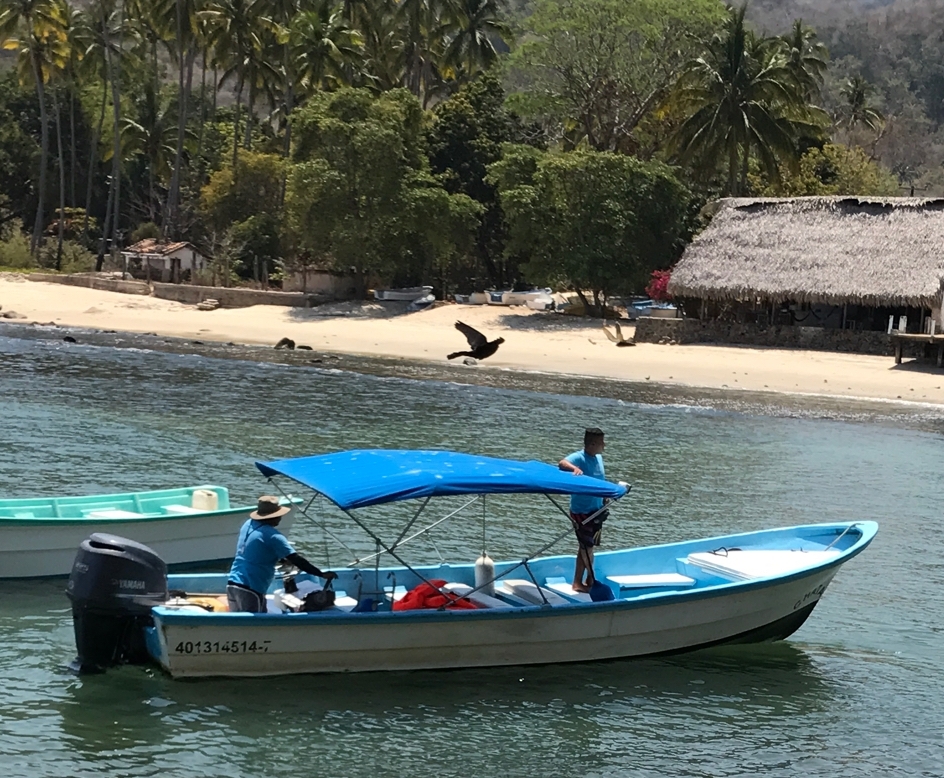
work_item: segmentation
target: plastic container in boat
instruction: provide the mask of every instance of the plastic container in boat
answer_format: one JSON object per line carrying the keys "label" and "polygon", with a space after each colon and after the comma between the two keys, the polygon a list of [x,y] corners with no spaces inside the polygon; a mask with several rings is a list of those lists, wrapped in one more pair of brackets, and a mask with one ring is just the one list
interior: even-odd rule
{"label": "plastic container in boat", "polygon": [[203,511],[216,511],[219,507],[219,499],[218,495],[215,491],[204,489],[198,489],[193,491],[192,500],[192,508]]}

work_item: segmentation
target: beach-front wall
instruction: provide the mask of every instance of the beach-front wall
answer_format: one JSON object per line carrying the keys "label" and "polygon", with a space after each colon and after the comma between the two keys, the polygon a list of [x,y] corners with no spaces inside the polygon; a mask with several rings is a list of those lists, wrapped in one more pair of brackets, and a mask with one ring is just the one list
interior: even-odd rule
{"label": "beach-front wall", "polygon": [[[711,343],[728,345],[732,344],[779,348],[794,348],[882,355],[893,355],[894,349],[890,336],[884,332],[784,325],[769,325],[753,323],[740,323],[684,318],[673,319],[649,317],[641,317],[636,321],[635,342],[667,344]],[[910,347],[919,350],[914,356],[922,355],[923,343]]]}
{"label": "beach-front wall", "polygon": [[216,299],[222,308],[236,308],[260,305],[275,305],[299,307],[313,307],[339,298],[334,294],[319,292],[286,292],[275,290],[261,290],[236,287],[222,287],[127,280],[104,277],[93,274],[54,274],[32,273],[25,276],[31,281],[54,283],[128,294],[149,295],[159,298],[194,305],[209,299]]}
{"label": "beach-front wall", "polygon": [[186,304],[197,304],[208,299],[216,299],[222,308],[236,308],[260,305],[276,305],[300,307],[310,307],[330,301],[333,297],[325,294],[273,291],[228,287],[200,286],[185,284],[162,283],[152,282],[153,296]]}
{"label": "beach-front wall", "polygon": [[31,273],[24,275],[29,281],[55,283],[128,294],[147,295],[151,294],[150,286],[146,282],[137,280],[125,280],[114,278],[107,278],[92,274],[60,274]]}

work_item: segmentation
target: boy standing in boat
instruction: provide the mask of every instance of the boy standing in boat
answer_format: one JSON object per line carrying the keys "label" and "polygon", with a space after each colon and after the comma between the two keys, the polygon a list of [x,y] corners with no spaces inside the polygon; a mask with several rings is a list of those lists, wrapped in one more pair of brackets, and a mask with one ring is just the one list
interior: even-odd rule
{"label": "boy standing in boat", "polygon": [[[589,592],[595,581],[593,569],[594,548],[599,545],[602,525],[607,516],[607,512],[602,510],[605,501],[600,497],[573,494],[570,500],[570,515],[578,542],[573,589],[578,592]],[[585,475],[605,481],[604,463],[602,455],[605,447],[604,434],[602,430],[594,427],[585,430],[583,450],[572,453],[559,462],[559,469],[578,475]]]}
{"label": "boy standing in boat", "polygon": [[252,513],[241,529],[237,543],[236,554],[227,580],[227,598],[230,612],[265,613],[266,609],[265,595],[274,578],[276,564],[283,560],[292,564],[304,572],[323,578],[328,582],[338,578],[335,572],[323,572],[296,552],[284,535],[276,530],[281,518],[291,510],[291,506],[282,506],[276,496],[261,496],[258,501],[257,510]]}

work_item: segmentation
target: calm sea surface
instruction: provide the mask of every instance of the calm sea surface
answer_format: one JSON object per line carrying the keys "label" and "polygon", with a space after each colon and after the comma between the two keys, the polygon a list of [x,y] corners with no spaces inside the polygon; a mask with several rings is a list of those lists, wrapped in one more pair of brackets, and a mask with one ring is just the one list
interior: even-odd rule
{"label": "calm sea surface", "polygon": [[[432,447],[552,461],[579,447],[582,429],[592,424],[607,430],[607,475],[634,483],[632,494],[611,516],[604,537],[606,547],[660,542],[805,522],[874,519],[882,525],[873,546],[842,569],[808,623],[786,643],[710,650],[668,659],[515,669],[175,682],[151,668],[125,667],[100,676],[76,678],[63,669],[75,654],[64,581],[0,582],[0,777],[61,776],[246,776],[939,776],[944,775],[944,547],[940,487],[944,448],[944,412],[929,408],[711,393],[607,382],[581,381],[377,362],[257,363],[238,350],[190,354],[140,338],[115,349],[80,333],[79,344],[64,344],[61,331],[0,328],[0,495],[7,497],[147,489],[210,482],[229,486],[234,499],[250,501],[271,488],[253,467],[253,461],[355,447]],[[488,502],[486,546],[496,558],[516,557],[538,547],[565,528],[544,502]],[[320,525],[300,517],[291,534],[300,551],[329,566],[373,550],[370,542],[325,505],[325,525],[347,548],[325,538]],[[412,545],[412,558],[475,559],[482,540],[481,516],[446,523]],[[406,519],[408,509],[388,507],[365,515],[388,536]]]}

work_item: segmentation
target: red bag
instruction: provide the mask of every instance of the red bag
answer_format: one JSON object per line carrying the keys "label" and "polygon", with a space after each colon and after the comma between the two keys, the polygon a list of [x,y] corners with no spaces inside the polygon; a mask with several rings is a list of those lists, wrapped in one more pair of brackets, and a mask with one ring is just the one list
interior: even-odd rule
{"label": "red bag", "polygon": [[393,611],[404,611],[426,609],[439,609],[444,607],[448,610],[469,609],[476,609],[475,605],[467,599],[449,592],[441,592],[440,590],[448,582],[440,579],[432,579],[427,583],[421,583],[399,600],[394,602],[392,607]]}

